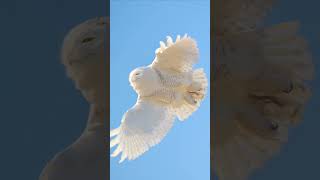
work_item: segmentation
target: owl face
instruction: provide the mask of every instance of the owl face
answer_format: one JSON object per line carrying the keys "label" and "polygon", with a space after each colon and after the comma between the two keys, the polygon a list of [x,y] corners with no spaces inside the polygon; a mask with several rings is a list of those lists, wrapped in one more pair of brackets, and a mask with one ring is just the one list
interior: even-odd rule
{"label": "owl face", "polygon": [[152,68],[148,67],[140,67],[135,69],[130,73],[129,78],[129,80],[130,84],[137,93],[141,95],[150,93],[152,90],[158,86],[157,76],[155,72]]}
{"label": "owl face", "polygon": [[68,76],[74,81],[76,86],[82,93],[88,102],[94,104],[100,104],[104,103],[105,99],[103,98],[105,95],[105,84],[106,80],[105,75],[105,62],[109,60],[109,55],[106,54],[104,50],[108,44],[105,36],[105,32],[108,28],[108,18],[95,18],[87,21],[73,28],[65,38],[62,50],[62,61],[66,68]]}
{"label": "owl face", "polygon": [[106,55],[104,52],[108,41],[105,33],[107,29],[108,19],[100,17],[102,18],[97,18],[91,19],[80,24],[73,28],[64,39],[62,51],[62,62],[67,66],[71,66],[78,63],[84,63],[101,60],[105,60]]}
{"label": "owl face", "polygon": [[135,69],[131,72],[129,76],[129,80],[131,84],[131,85],[139,83],[143,77],[144,73],[144,69],[142,68],[137,68]]}

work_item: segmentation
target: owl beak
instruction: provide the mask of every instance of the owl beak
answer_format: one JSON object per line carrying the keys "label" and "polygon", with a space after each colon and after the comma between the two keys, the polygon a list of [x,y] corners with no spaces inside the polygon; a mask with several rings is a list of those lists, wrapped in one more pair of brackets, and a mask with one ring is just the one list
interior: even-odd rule
{"label": "owl beak", "polygon": [[136,77],[134,80],[136,81],[142,78],[139,77]]}
{"label": "owl beak", "polygon": [[130,80],[133,82],[135,82],[141,78],[139,77],[134,77]]}

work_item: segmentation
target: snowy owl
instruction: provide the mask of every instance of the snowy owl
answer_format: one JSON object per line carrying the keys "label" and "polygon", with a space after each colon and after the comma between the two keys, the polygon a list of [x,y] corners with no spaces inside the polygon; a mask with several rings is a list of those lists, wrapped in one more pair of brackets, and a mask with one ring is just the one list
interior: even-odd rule
{"label": "snowy owl", "polygon": [[140,67],[132,71],[129,76],[129,82],[138,95],[137,101],[135,105],[125,113],[118,128],[111,130],[110,134],[110,138],[114,137],[110,143],[110,148],[119,145],[111,155],[113,158],[121,153],[120,163],[126,159],[131,160],[135,159],[147,151],[151,147],[159,143],[165,136],[171,128],[176,117],[182,121],[188,118],[193,112],[197,110],[206,94],[207,84],[207,79],[203,69],[197,69],[193,70],[193,66],[197,61],[199,55],[197,45],[195,40],[186,35],[181,38],[178,35],[175,42],[168,35],[166,43],[160,41],[160,47],[155,52],[156,56],[152,63],[145,67]]}
{"label": "snowy owl", "polygon": [[85,127],[81,135],[77,140],[60,152],[55,155],[47,164],[43,170],[39,178],[41,180],[86,180],[90,179],[94,180],[103,179],[107,179],[107,165],[106,161],[107,157],[106,152],[108,147],[105,142],[105,138],[108,132],[105,128],[105,105],[106,100],[104,99],[106,92],[104,87],[106,82],[105,79],[105,63],[110,58],[105,49],[109,49],[108,45],[109,39],[106,35],[109,30],[109,18],[102,17],[88,20],[72,28],[65,38],[62,50],[62,61],[66,68],[67,74],[74,82],[76,86],[81,92],[90,105],[90,113]]}
{"label": "snowy owl", "polygon": [[217,43],[216,50],[213,79],[215,87],[215,95],[213,99],[215,104],[216,116],[213,120],[213,147],[211,151],[213,164],[212,168],[220,180],[242,180],[247,179],[250,173],[255,169],[263,166],[264,162],[269,159],[280,150],[281,145],[287,141],[289,127],[302,119],[304,106],[311,94],[306,82],[313,79],[313,65],[306,41],[298,35],[299,24],[295,22],[282,23],[265,29],[262,23],[263,18],[272,5],[273,0],[216,0],[215,4],[216,20],[217,25],[214,30]]}

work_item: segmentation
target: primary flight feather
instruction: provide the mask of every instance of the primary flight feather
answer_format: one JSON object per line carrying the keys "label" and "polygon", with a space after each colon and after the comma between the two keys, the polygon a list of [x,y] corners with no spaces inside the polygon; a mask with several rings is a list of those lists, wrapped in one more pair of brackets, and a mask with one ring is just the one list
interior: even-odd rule
{"label": "primary flight feather", "polygon": [[199,69],[193,70],[193,65],[198,61],[199,53],[195,40],[186,35],[182,37],[178,36],[175,41],[168,35],[166,42],[160,41],[160,46],[155,52],[156,56],[152,63],[145,67],[140,67],[132,71],[129,76],[129,80],[130,84],[138,95],[136,104],[123,115],[120,126],[118,128],[111,130],[110,135],[111,140],[110,144],[110,148],[117,146],[111,156],[114,157],[121,154],[120,163],[126,159],[131,160],[135,159],[160,142],[165,136],[171,128],[176,117],[181,121],[187,119],[193,112],[197,110],[206,94],[207,84],[207,79],[203,69]]}

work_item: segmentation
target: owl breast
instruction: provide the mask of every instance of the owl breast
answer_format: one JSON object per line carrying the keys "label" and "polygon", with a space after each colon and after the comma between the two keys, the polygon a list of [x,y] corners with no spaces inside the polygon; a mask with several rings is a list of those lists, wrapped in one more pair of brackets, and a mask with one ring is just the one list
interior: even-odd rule
{"label": "owl breast", "polygon": [[182,73],[170,72],[166,72],[155,69],[156,75],[157,73],[158,78],[157,78],[161,85],[166,88],[173,88],[173,89],[181,87],[185,87],[190,85],[192,81],[192,73]]}

